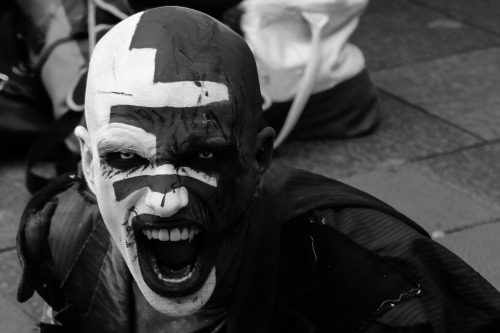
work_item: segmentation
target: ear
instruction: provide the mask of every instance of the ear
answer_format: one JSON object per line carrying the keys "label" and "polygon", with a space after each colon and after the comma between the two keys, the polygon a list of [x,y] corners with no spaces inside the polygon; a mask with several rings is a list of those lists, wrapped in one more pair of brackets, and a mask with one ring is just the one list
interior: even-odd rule
{"label": "ear", "polygon": [[272,158],[273,146],[274,139],[275,135],[275,131],[270,127],[265,127],[257,134],[256,139],[256,148],[255,159],[257,170],[256,186],[254,195],[257,195],[261,190],[263,186],[264,179],[264,175],[270,166]]}
{"label": "ear", "polygon": [[81,157],[82,169],[84,176],[91,191],[95,194],[94,175],[95,177],[93,164],[94,162],[92,147],[88,130],[82,126],[77,126],[74,132],[77,137],[78,137],[80,145]]}

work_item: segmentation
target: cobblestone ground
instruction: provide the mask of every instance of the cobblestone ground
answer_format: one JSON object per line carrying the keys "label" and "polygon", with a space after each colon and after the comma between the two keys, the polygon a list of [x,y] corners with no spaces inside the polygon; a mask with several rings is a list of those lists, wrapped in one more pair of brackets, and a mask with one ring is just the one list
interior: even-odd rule
{"label": "cobblestone ground", "polygon": [[[372,0],[353,39],[365,54],[369,71],[380,92],[383,104],[383,121],[379,130],[370,136],[352,140],[333,141],[287,142],[276,154],[275,163],[301,168],[339,179],[364,190],[386,201],[418,222],[431,233],[436,240],[459,255],[495,286],[500,289],[500,241],[500,134],[500,19],[500,1],[488,0],[469,1],[465,0]],[[0,162],[0,308],[1,332],[30,332],[41,313],[41,301],[36,297],[24,304],[18,304],[15,298],[20,272],[15,246],[15,235],[22,210],[29,197],[24,184],[24,161],[3,158]]]}

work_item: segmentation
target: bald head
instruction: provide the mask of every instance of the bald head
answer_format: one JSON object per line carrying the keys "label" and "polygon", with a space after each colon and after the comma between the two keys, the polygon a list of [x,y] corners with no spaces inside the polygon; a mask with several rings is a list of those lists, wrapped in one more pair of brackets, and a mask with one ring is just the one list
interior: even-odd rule
{"label": "bald head", "polygon": [[160,7],[133,16],[121,22],[102,38],[94,50],[90,64],[87,86],[86,101],[86,114],[88,126],[91,131],[98,125],[109,123],[109,108],[114,105],[137,105],[149,107],[192,107],[208,105],[219,102],[229,102],[231,112],[230,116],[234,121],[235,126],[251,125],[257,130],[262,124],[261,101],[257,73],[253,56],[244,40],[230,29],[218,21],[200,12],[181,7]]}

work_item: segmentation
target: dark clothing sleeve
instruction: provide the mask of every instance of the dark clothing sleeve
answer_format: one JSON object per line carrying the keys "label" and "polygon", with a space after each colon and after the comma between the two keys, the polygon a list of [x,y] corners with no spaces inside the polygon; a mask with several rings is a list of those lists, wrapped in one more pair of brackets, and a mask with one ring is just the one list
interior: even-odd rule
{"label": "dark clothing sleeve", "polygon": [[391,326],[382,325],[378,323],[374,323],[366,332],[367,333],[431,333],[433,332],[432,328],[428,325],[419,326],[413,327],[389,327]]}
{"label": "dark clothing sleeve", "polygon": [[[500,332],[500,293],[476,271],[454,254],[443,246],[397,219],[379,211],[367,208],[347,208],[338,210],[329,209],[315,212],[316,219],[334,228],[361,246],[382,257],[399,268],[421,287],[421,293],[417,299],[421,304],[403,302],[380,318],[368,332],[465,332]],[[399,327],[409,327],[409,331]]]}
{"label": "dark clothing sleeve", "polygon": [[[236,330],[228,328],[228,332],[243,332],[250,320],[264,322],[259,312],[271,315],[267,329],[245,330],[249,332],[295,332],[442,333],[500,332],[500,293],[478,273],[454,254],[433,240],[415,223],[386,205],[354,189],[325,178],[297,171],[280,171],[272,176],[276,186],[272,193],[278,204],[268,198],[260,200],[266,203],[252,221],[266,221],[255,232],[255,240],[245,262],[255,265],[244,271],[239,296],[233,296],[239,305],[231,307]],[[132,296],[131,289],[133,280],[116,246],[112,242],[93,198],[88,195],[83,181],[69,175],[61,178],[35,196],[28,205],[23,215],[17,239],[18,251],[24,273],[18,292],[18,300],[22,302],[30,298],[36,290],[58,313],[56,319],[70,332],[131,332],[133,327]],[[61,327],[47,325],[41,328],[43,332],[63,332]],[[269,211],[282,220],[269,220]],[[266,238],[272,246],[261,246]],[[269,307],[262,306],[267,300]]]}

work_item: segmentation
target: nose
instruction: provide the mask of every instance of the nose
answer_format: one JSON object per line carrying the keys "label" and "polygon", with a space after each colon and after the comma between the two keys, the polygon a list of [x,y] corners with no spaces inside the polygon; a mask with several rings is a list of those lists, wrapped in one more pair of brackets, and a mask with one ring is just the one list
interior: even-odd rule
{"label": "nose", "polygon": [[166,193],[162,193],[150,191],[149,192],[146,197],[146,205],[156,211],[160,216],[165,217],[169,217],[177,213],[177,212],[188,204],[188,193],[186,187],[181,187],[174,190],[172,190]]}

